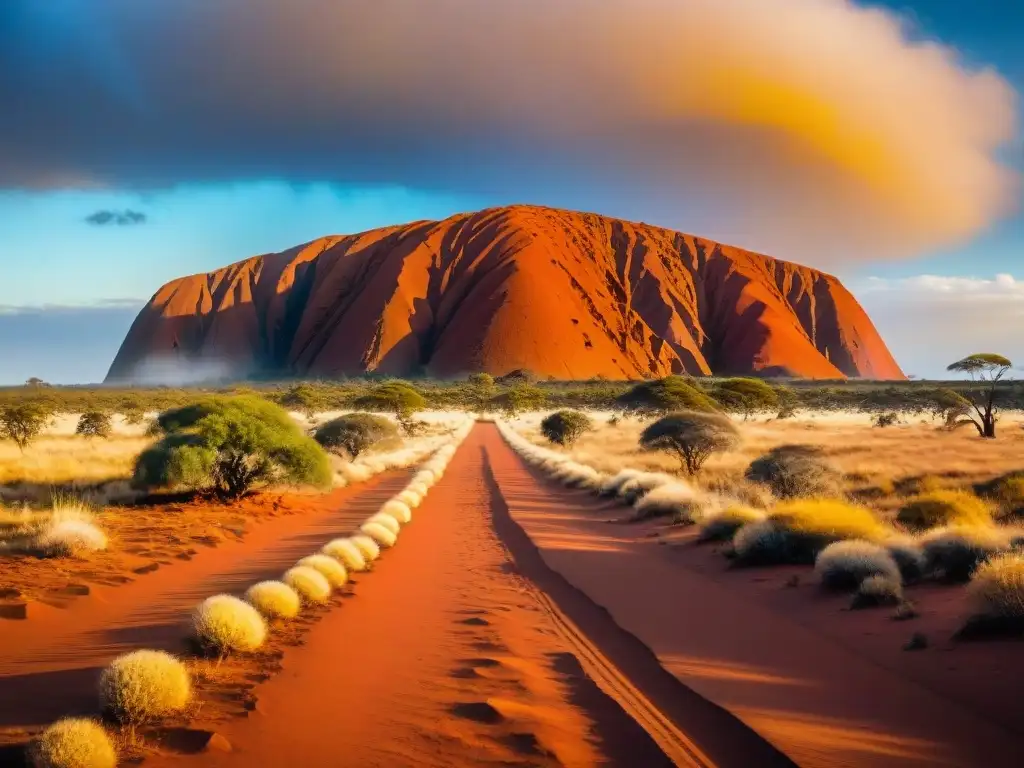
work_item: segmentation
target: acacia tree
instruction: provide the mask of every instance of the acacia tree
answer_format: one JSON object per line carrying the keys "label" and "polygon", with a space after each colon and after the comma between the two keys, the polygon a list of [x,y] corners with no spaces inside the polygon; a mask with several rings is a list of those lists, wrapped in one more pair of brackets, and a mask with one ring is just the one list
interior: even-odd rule
{"label": "acacia tree", "polygon": [[47,404],[36,402],[29,402],[16,405],[5,406],[0,411],[0,439],[10,439],[18,445],[19,449],[23,452],[27,445],[40,435],[49,424],[53,415],[53,410]]}
{"label": "acacia tree", "polygon": [[959,411],[949,423],[954,427],[970,424],[975,426],[982,438],[995,438],[997,417],[997,389],[999,384],[1014,365],[1007,357],[993,353],[975,353],[947,366],[948,371],[968,374],[972,381],[983,385],[980,393],[971,392],[966,396]]}
{"label": "acacia tree", "polygon": [[738,430],[728,417],[721,414],[701,412],[683,412],[668,415],[648,426],[640,435],[640,446],[647,450],[660,450],[675,454],[679,458],[683,470],[690,475],[697,474],[707,459],[714,453],[731,449],[739,443],[740,435]]}
{"label": "acacia tree", "polygon": [[110,414],[102,411],[87,411],[81,415],[76,428],[76,434],[84,437],[91,438],[96,437],[105,438],[109,437],[112,431],[112,420]]}

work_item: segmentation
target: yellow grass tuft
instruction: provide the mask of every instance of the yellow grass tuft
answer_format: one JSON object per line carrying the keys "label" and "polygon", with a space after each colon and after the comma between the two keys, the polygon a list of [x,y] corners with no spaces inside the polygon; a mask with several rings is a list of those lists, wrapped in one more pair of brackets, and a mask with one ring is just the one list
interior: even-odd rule
{"label": "yellow grass tuft", "polygon": [[381,507],[380,512],[384,514],[392,517],[402,524],[408,524],[412,519],[411,507],[398,499],[392,499],[387,502]]}
{"label": "yellow grass tuft", "polygon": [[349,572],[361,572],[366,571],[368,567],[367,560],[360,548],[348,538],[341,538],[333,540],[322,548],[322,553],[336,559],[342,563]]}
{"label": "yellow grass tuft", "polygon": [[43,731],[37,743],[33,744],[29,751],[32,764],[37,768],[115,768],[117,763],[117,753],[111,740],[105,729],[96,721],[84,718],[64,718],[51,725]]}
{"label": "yellow grass tuft", "polygon": [[197,608],[193,616],[193,624],[196,635],[204,646],[220,653],[240,652],[245,653],[257,650],[265,642],[267,633],[266,625],[259,611],[251,605],[235,597],[223,594],[207,598]]}
{"label": "yellow grass tuft", "polygon": [[38,536],[35,541],[35,547],[47,557],[85,557],[90,553],[106,550],[108,543],[107,536],[98,526],[85,520],[73,519],[65,519],[52,521]]}
{"label": "yellow grass tuft", "polygon": [[827,537],[835,540],[852,539],[863,539],[867,541],[877,541],[886,537],[890,532],[869,509],[842,501],[830,499],[796,499],[777,504],[768,517],[774,524],[792,533]]}
{"label": "yellow grass tuft", "polygon": [[291,587],[283,582],[270,580],[257,583],[250,587],[246,593],[246,600],[267,619],[293,619],[299,614],[301,603],[298,593]]}
{"label": "yellow grass tuft", "polygon": [[102,673],[99,686],[100,703],[104,713],[125,724],[140,724],[180,713],[188,704],[192,695],[190,676],[184,664],[173,656],[163,651],[149,650],[139,650],[117,657]]}
{"label": "yellow grass tuft", "polygon": [[422,503],[423,495],[412,489],[407,488],[396,495],[395,500],[404,504],[411,510],[416,508]]}
{"label": "yellow grass tuft", "polygon": [[368,563],[377,559],[380,555],[380,547],[374,539],[364,534],[356,534],[349,539],[359,550]]}
{"label": "yellow grass tuft", "polygon": [[327,602],[331,594],[331,587],[329,581],[318,571],[308,566],[296,566],[287,571],[281,579],[296,591],[304,603],[319,604]]}
{"label": "yellow grass tuft", "polygon": [[369,521],[362,524],[359,529],[363,535],[368,536],[381,546],[387,548],[394,546],[397,541],[397,535],[383,525],[375,521]]}
{"label": "yellow grass tuft", "polygon": [[977,614],[986,617],[1024,621],[1024,555],[1017,553],[1008,553],[993,557],[978,567],[968,587],[971,600]]}
{"label": "yellow grass tuft", "polygon": [[972,526],[993,524],[994,509],[989,503],[966,491],[954,490],[937,490],[919,495],[901,508],[897,516],[897,521],[912,528],[924,529],[947,525],[961,525]]}
{"label": "yellow grass tuft", "polygon": [[379,524],[386,528],[392,533],[397,536],[401,529],[401,525],[398,520],[389,513],[383,512],[379,512],[366,520],[364,524],[372,523]]}
{"label": "yellow grass tuft", "polygon": [[313,568],[326,578],[332,588],[338,588],[344,586],[348,580],[348,574],[344,566],[336,559],[324,554],[306,556],[297,562],[296,566]]}
{"label": "yellow grass tuft", "polygon": [[732,538],[739,529],[748,524],[765,520],[765,513],[759,510],[740,505],[732,505],[721,511],[710,515],[699,522],[700,530],[699,538],[703,541],[726,541]]}

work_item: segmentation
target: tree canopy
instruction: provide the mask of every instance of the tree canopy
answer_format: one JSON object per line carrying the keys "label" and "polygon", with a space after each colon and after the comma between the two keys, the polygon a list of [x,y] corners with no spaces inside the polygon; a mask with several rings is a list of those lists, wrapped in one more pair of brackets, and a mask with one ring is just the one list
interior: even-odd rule
{"label": "tree canopy", "polygon": [[679,410],[710,412],[718,411],[718,405],[713,399],[685,378],[680,376],[669,376],[662,379],[642,382],[616,398],[616,404],[624,410],[643,417],[662,414]]}
{"label": "tree canopy", "polygon": [[281,482],[328,487],[331,481],[331,470],[326,454],[312,438],[308,437],[282,408],[263,398],[243,397],[212,397],[162,413],[156,422],[164,437],[142,453],[136,461],[134,480],[137,486],[145,488],[182,488],[192,490],[213,490],[226,497],[238,497],[257,485]]}
{"label": "tree canopy", "polygon": [[589,416],[577,411],[567,410],[561,410],[546,417],[541,424],[541,431],[545,438],[553,443],[564,446],[571,446],[585,433],[593,429],[593,423]]}
{"label": "tree canopy", "polygon": [[721,414],[691,411],[671,414],[662,418],[645,428],[640,437],[640,446],[647,450],[660,450],[675,454],[680,459],[683,469],[690,475],[696,475],[708,458],[715,453],[731,449],[739,443],[740,437],[739,431],[728,417]]}
{"label": "tree canopy", "polygon": [[741,414],[746,418],[758,413],[778,410],[780,405],[780,397],[776,390],[764,381],[754,378],[732,378],[717,383],[712,391],[713,397],[725,410]]}
{"label": "tree canopy", "polygon": [[356,399],[354,404],[356,409],[364,411],[392,413],[401,420],[408,420],[418,411],[423,410],[426,406],[426,402],[422,395],[411,385],[403,381],[396,380],[383,383],[367,394]]}

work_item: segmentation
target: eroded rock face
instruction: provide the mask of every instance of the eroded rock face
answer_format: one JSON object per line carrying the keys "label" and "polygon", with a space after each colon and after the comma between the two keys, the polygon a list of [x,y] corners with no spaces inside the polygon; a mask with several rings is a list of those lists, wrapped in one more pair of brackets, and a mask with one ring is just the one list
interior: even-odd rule
{"label": "eroded rock face", "polygon": [[863,377],[900,380],[904,376],[862,308],[836,278],[815,270],[669,230],[600,216],[535,207],[508,207],[344,236],[329,236],[284,252],[254,257],[208,274],[182,278],[162,287],[138,316],[110,370],[107,381],[138,381],[166,378],[161,372],[208,371],[235,377],[261,372],[328,377],[370,371],[399,375],[421,372],[444,377],[482,370],[497,375],[519,368],[562,379],[658,377],[672,373],[779,374],[819,378]]}

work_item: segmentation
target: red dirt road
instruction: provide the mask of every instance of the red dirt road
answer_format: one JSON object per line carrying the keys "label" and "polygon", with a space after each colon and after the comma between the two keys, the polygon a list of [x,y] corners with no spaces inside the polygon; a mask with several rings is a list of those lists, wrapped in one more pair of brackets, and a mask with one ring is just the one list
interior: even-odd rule
{"label": "red dirt road", "polygon": [[91,714],[97,709],[96,684],[100,670],[116,655],[140,648],[158,648],[180,653],[189,634],[190,611],[206,597],[221,592],[239,592],[258,580],[277,577],[300,557],[315,551],[332,536],[345,534],[405,485],[409,473],[394,471],[332,493],[327,510],[276,518],[255,526],[241,542],[224,542],[214,548],[202,550],[189,561],[172,564],[120,587],[94,587],[89,596],[77,599],[64,609],[39,605],[28,620],[0,622],[0,733],[43,725],[67,714]]}
{"label": "red dirt road", "polygon": [[[290,765],[382,767],[417,766],[631,766],[708,765],[683,755],[674,763],[651,737],[583,672],[602,655],[560,618],[560,614],[515,567],[491,523],[501,503],[488,480],[481,441],[486,432],[477,428],[459,450],[442,480],[434,487],[393,550],[386,553],[370,573],[360,576],[353,596],[314,625],[302,647],[286,651],[282,672],[257,688],[257,713],[216,728],[234,747],[234,752],[166,759],[171,766],[193,761],[207,768]],[[617,680],[616,695],[625,694],[633,706],[644,707],[637,690],[627,680]]]}
{"label": "red dirt road", "polygon": [[[584,493],[543,482],[511,451],[494,428],[486,427],[483,439],[497,483],[514,519],[535,544],[546,565],[608,612],[615,622],[650,649],[664,667],[689,688],[731,712],[804,767],[956,766],[970,768],[1024,765],[1024,745],[1018,732],[999,723],[1014,715],[986,716],[954,690],[926,684],[940,678],[919,667],[913,675],[898,665],[955,665],[956,658],[938,649],[918,653],[912,660],[898,648],[914,627],[887,620],[892,657],[886,667],[828,622],[846,618],[835,605],[829,614],[815,609],[814,621],[797,623],[801,610],[813,609],[817,589],[783,590],[777,575],[727,572],[724,559],[705,548],[685,550],[660,545],[643,526],[613,524],[606,521],[622,516],[622,508]],[[982,675],[974,679],[977,690],[999,691],[1005,686]],[[992,709],[1013,710],[1013,701],[1001,696],[991,702]],[[754,582],[771,579],[773,592]],[[984,654],[984,648],[965,649],[969,655]],[[690,733],[700,745],[701,734],[691,728]]]}

